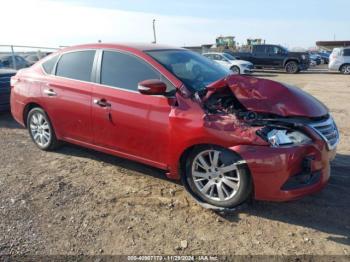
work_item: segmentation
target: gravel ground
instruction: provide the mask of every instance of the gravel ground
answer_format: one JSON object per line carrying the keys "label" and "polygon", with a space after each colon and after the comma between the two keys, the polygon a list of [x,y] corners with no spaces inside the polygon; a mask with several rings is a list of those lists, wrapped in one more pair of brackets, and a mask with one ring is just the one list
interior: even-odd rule
{"label": "gravel ground", "polygon": [[336,159],[332,164],[332,176],[328,186],[321,192],[298,201],[285,203],[253,202],[238,212],[226,215],[214,213],[199,206],[189,197],[180,184],[167,179],[162,171],[130,161],[71,145],[66,145],[57,151],[48,153],[40,151],[31,141],[26,130],[19,127],[7,112],[0,114],[0,254],[35,254],[39,255],[86,254],[92,255],[107,254],[150,254],[154,255],[169,254],[224,254],[228,255],[239,254],[272,254],[276,255],[289,254],[350,255],[350,249],[350,132],[349,128],[350,110],[350,77],[337,74],[315,71],[294,75],[289,75],[272,71],[255,73],[258,77],[262,77],[297,85],[322,101],[330,108],[339,126],[341,134],[341,141]]}

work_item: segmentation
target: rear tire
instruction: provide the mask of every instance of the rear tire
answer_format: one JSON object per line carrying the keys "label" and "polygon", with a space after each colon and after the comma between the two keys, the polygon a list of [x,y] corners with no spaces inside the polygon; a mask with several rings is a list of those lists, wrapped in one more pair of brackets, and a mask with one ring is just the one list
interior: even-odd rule
{"label": "rear tire", "polygon": [[234,74],[239,74],[237,75],[241,74],[240,69],[238,66],[233,66],[232,65],[231,70]]}
{"label": "rear tire", "polygon": [[230,208],[238,206],[247,200],[251,194],[252,190],[252,184],[251,177],[247,168],[245,165],[236,165],[234,164],[241,160],[240,157],[230,150],[216,146],[199,146],[191,151],[186,160],[186,182],[194,194],[203,201],[218,207]]}
{"label": "rear tire", "polygon": [[290,74],[294,74],[298,73],[299,69],[299,66],[297,62],[293,61],[289,61],[285,66],[285,68],[286,72]]}
{"label": "rear tire", "polygon": [[342,66],[340,70],[343,74],[350,74],[350,64],[346,64],[342,65]]}
{"label": "rear tire", "polygon": [[42,108],[37,107],[30,110],[28,114],[27,121],[27,126],[30,136],[35,144],[42,150],[46,151],[50,151],[56,149],[60,146],[60,142],[57,139],[52,125],[49,118],[45,112]]}

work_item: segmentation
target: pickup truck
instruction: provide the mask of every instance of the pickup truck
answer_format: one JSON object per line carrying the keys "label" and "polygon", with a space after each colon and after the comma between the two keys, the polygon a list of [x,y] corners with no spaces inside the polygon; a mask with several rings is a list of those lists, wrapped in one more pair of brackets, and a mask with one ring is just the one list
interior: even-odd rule
{"label": "pickup truck", "polygon": [[254,67],[259,69],[263,68],[276,69],[284,69],[288,73],[294,74],[299,72],[302,70],[307,70],[309,66],[310,62],[308,54],[303,52],[290,52],[282,46],[276,45],[253,45],[251,52],[239,52],[223,51],[232,55],[238,59],[246,60],[254,64]]}

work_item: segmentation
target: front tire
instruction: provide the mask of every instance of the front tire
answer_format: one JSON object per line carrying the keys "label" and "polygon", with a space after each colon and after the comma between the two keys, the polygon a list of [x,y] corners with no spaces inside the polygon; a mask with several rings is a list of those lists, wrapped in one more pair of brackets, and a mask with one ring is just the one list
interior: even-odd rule
{"label": "front tire", "polygon": [[48,151],[56,149],[60,144],[56,137],[54,130],[50,121],[45,111],[41,108],[37,107],[32,109],[28,114],[27,121],[27,127],[30,135],[33,141],[41,150]]}
{"label": "front tire", "polygon": [[240,205],[248,199],[252,191],[252,185],[251,178],[247,169],[244,165],[237,164],[241,159],[233,152],[227,149],[215,146],[201,146],[195,148],[189,155],[186,164],[186,181],[193,193],[203,201],[218,207],[231,208]]}
{"label": "front tire", "polygon": [[238,76],[241,72],[240,73],[240,68],[237,66],[233,66],[232,65],[231,70],[234,74],[238,74]]}
{"label": "front tire", "polygon": [[299,72],[299,68],[298,63],[294,61],[292,61],[288,62],[285,66],[285,69],[287,73],[291,74],[295,74]]}
{"label": "front tire", "polygon": [[340,73],[346,74],[350,74],[350,64],[346,64],[342,66],[340,70],[342,72]]}

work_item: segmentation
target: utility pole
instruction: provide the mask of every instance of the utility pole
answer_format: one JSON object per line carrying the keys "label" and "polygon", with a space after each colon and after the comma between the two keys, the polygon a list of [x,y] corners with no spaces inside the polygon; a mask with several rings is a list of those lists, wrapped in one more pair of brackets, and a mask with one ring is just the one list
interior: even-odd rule
{"label": "utility pole", "polygon": [[153,21],[153,27],[154,41],[151,43],[156,44],[157,42],[156,35],[156,31],[155,24],[156,20],[154,18]]}

